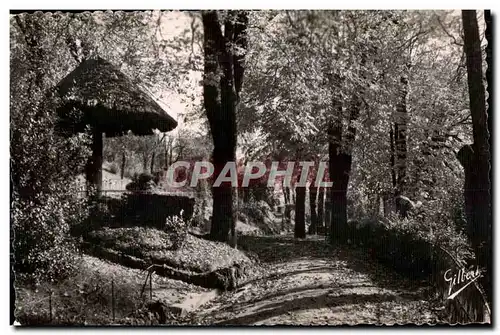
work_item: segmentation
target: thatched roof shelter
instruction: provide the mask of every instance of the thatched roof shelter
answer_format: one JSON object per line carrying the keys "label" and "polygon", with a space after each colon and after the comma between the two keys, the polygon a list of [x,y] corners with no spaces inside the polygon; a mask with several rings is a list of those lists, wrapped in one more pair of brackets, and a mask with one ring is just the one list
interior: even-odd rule
{"label": "thatched roof shelter", "polygon": [[131,130],[135,135],[151,135],[155,129],[165,132],[172,130],[177,126],[177,122],[169,115],[163,109],[154,99],[109,62],[99,57],[94,57],[84,61],[57,85],[56,91],[61,101],[57,110],[59,118],[58,129],[67,135],[85,131],[85,126],[90,125],[93,133],[92,156],[87,165],[87,180],[100,191],[102,186],[102,166],[103,132],[107,137],[120,136]]}
{"label": "thatched roof shelter", "polygon": [[99,57],[84,61],[61,81],[57,87],[57,91],[64,104],[57,110],[60,117],[60,127],[72,132],[82,132],[87,124],[98,128],[109,137],[122,135],[130,130],[137,135],[152,135],[154,128],[164,132],[172,130],[177,126],[177,122],[147,93],[143,91],[124,74],[109,62]]}

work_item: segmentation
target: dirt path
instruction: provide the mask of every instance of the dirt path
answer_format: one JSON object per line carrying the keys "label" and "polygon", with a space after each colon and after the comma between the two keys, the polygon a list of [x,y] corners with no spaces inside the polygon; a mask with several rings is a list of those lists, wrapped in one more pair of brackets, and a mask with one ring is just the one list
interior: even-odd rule
{"label": "dirt path", "polygon": [[378,264],[360,251],[348,251],[330,248],[325,242],[317,238],[298,241],[290,237],[245,237],[240,244],[241,247],[257,254],[262,262],[262,272],[256,275],[255,279],[245,284],[238,291],[225,293],[204,306],[196,317],[198,323],[205,324],[272,325],[311,325],[378,324],[436,323],[438,319],[426,295],[426,289],[399,277],[391,271]]}

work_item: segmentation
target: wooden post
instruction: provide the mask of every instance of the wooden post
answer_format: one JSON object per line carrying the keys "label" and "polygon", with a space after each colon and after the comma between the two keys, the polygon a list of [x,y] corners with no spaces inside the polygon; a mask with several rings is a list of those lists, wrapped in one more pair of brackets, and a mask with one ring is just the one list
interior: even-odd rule
{"label": "wooden post", "polygon": [[112,317],[113,323],[115,320],[115,302],[114,285],[114,278],[112,278],[111,285],[111,289],[112,307]]}
{"label": "wooden post", "polygon": [[51,325],[52,321],[52,291],[50,291],[49,294],[49,322]]}

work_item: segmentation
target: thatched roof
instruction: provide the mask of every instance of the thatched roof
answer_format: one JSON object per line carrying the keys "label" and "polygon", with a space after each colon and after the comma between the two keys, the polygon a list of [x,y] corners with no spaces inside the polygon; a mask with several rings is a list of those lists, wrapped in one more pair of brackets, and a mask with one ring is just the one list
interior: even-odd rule
{"label": "thatched roof", "polygon": [[61,107],[57,109],[60,119],[59,126],[67,131],[74,133],[83,131],[87,124],[100,128],[108,136],[122,135],[130,130],[137,135],[152,135],[154,128],[164,132],[172,130],[177,126],[177,122],[160,107],[151,96],[142,90],[125,75],[110,63],[99,57],[84,61],[59,83],[56,90],[62,100]]}

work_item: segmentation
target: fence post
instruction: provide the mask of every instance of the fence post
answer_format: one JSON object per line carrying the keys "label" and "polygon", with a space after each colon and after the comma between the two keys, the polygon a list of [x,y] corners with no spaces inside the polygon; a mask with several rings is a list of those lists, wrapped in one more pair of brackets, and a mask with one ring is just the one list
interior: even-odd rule
{"label": "fence post", "polygon": [[113,323],[115,320],[115,302],[114,285],[114,277],[112,277],[111,286],[112,310],[112,317]]}
{"label": "fence post", "polygon": [[49,322],[51,325],[52,321],[52,291],[49,291]]}

